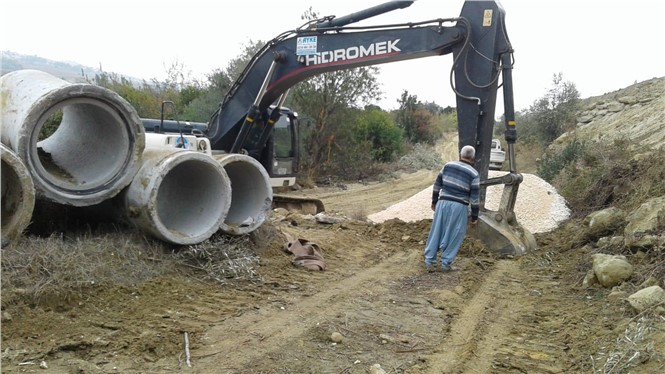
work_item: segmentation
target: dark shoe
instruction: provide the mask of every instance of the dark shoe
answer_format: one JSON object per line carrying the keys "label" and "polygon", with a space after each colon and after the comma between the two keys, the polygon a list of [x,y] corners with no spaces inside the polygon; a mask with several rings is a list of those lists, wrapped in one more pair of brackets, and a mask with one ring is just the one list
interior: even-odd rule
{"label": "dark shoe", "polygon": [[447,265],[442,265],[442,271],[446,273],[448,272],[452,272],[457,270],[458,269],[451,267],[453,266]]}
{"label": "dark shoe", "polygon": [[431,264],[426,264],[426,270],[428,273],[432,273],[437,271],[436,266]]}

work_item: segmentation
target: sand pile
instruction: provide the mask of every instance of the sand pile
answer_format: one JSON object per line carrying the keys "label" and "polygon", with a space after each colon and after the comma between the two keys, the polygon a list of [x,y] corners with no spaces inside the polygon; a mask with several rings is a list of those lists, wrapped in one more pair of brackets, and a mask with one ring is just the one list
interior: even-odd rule
{"label": "sand pile", "polygon": [[[533,233],[545,232],[553,230],[570,216],[570,211],[563,197],[559,195],[554,187],[544,180],[533,174],[523,174],[523,181],[520,185],[515,210],[517,218],[524,228]],[[433,212],[430,207],[432,187],[428,187],[408,199],[393,205],[383,211],[367,216],[370,221],[377,223],[396,218],[406,222],[411,222],[433,218]],[[489,186],[486,192],[485,207],[490,210],[497,210],[501,197],[503,185]],[[489,178],[500,176],[507,172],[489,171]]]}

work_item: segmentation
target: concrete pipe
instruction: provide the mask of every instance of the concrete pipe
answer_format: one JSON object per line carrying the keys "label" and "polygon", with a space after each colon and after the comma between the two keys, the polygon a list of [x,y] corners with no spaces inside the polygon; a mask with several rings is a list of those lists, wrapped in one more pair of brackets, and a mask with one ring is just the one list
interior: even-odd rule
{"label": "concrete pipe", "polygon": [[89,84],[72,84],[41,71],[33,70],[18,70],[0,77],[0,91],[3,101],[1,117],[2,127],[2,142],[10,147],[22,160],[30,172],[38,196],[62,204],[77,206],[93,205],[116,195],[130,183],[138,170],[145,143],[143,126],[134,108],[116,93],[105,88]]}
{"label": "concrete pipe", "polygon": [[198,152],[166,147],[147,147],[143,155],[143,163],[138,173],[124,194],[124,208],[128,218],[140,228],[157,238],[173,244],[188,245],[202,242],[217,232],[227,213],[231,204],[231,183],[222,166],[208,155]]}
{"label": "concrete pipe", "polygon": [[35,203],[35,193],[33,181],[27,169],[23,163],[14,152],[4,145],[1,145],[1,174],[0,178],[1,190],[1,219],[2,247],[16,240],[24,231],[30,223]]}
{"label": "concrete pipe", "polygon": [[262,165],[252,157],[241,154],[214,154],[213,156],[223,167],[230,179],[232,188],[231,206],[226,218],[220,227],[223,232],[234,235],[240,235],[252,232],[263,224],[266,218],[266,214],[271,208],[273,195],[269,176]]}

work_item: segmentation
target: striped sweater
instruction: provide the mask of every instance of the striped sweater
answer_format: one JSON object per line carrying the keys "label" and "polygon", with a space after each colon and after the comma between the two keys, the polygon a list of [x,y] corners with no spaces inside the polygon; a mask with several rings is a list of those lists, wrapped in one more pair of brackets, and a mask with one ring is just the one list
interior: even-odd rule
{"label": "striped sweater", "polygon": [[471,206],[471,214],[472,220],[478,219],[479,209],[480,177],[476,169],[470,164],[464,161],[452,161],[446,163],[438,175],[433,186],[432,205],[436,204],[438,200],[448,200],[457,202]]}

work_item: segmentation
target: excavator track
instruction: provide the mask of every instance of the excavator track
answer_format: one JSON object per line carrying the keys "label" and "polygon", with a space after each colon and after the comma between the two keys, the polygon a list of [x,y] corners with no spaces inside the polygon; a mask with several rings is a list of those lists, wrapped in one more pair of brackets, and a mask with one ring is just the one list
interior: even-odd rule
{"label": "excavator track", "polygon": [[274,194],[272,204],[273,209],[278,208],[283,208],[289,211],[297,212],[303,214],[310,214],[314,215],[326,211],[323,203],[320,199],[301,197],[296,197]]}

